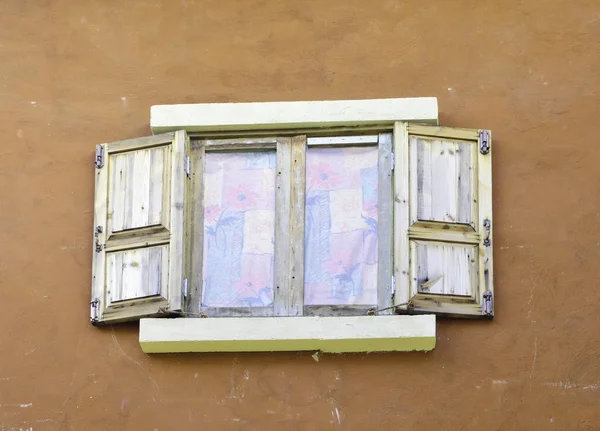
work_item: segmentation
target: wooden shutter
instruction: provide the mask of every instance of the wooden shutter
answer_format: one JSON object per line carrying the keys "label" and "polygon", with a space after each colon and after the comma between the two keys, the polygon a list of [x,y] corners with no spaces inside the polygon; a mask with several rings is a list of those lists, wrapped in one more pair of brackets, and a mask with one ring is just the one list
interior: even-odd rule
{"label": "wooden shutter", "polygon": [[91,308],[91,321],[95,324],[136,319],[169,311],[180,310],[182,306],[182,292],[187,281],[186,266],[187,241],[186,218],[189,175],[189,140],[184,130],[159,135],[98,145],[96,152],[96,167],[92,295]]}
{"label": "wooden shutter", "polygon": [[394,205],[396,304],[409,303],[398,307],[400,311],[420,313],[434,313],[448,315],[493,317],[492,216],[491,181],[491,133],[487,130],[471,130],[397,123],[394,132],[394,141],[396,168],[394,174],[395,201]]}

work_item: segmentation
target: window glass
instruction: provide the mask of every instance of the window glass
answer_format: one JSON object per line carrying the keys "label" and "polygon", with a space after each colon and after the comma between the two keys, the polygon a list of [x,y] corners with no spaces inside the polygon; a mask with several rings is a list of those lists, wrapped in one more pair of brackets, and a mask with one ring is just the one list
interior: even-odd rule
{"label": "window glass", "polygon": [[378,152],[376,146],[328,148],[309,147],[307,151],[306,168],[305,258],[305,280],[304,299],[306,305],[369,305],[377,303],[378,181]]}
{"label": "window glass", "polygon": [[270,306],[273,301],[274,258],[276,153],[272,152],[206,153],[204,183],[204,229],[203,266],[204,284],[202,305],[212,307],[249,307]]}

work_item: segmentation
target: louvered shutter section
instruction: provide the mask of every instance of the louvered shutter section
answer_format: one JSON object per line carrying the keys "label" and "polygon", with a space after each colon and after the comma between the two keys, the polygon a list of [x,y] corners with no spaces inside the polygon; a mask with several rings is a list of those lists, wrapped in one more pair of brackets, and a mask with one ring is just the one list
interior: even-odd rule
{"label": "louvered shutter section", "polygon": [[182,292],[187,276],[187,224],[189,168],[189,140],[184,130],[160,135],[97,145],[96,164],[92,297],[91,306],[91,322],[97,324],[131,320],[181,309],[182,305]]}
{"label": "louvered shutter section", "polygon": [[491,133],[487,130],[460,129],[397,123],[394,130],[396,168],[394,174],[395,195],[394,214],[395,244],[394,251],[396,286],[395,301],[400,311],[476,317],[493,317],[492,212],[491,187]]}

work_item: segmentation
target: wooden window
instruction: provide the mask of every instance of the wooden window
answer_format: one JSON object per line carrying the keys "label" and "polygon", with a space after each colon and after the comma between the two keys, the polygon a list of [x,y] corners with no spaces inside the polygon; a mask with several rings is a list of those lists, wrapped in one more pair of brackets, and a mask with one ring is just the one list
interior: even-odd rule
{"label": "wooden window", "polygon": [[[392,198],[391,175],[392,133],[382,133],[373,135],[309,138],[307,142],[305,186],[306,194],[305,212],[304,281],[304,315],[365,315],[371,310],[387,308],[391,305],[391,246]],[[392,313],[390,308],[381,313]]]}
{"label": "wooden window", "polygon": [[99,145],[96,152],[96,188],[94,219],[94,243],[91,318],[93,323],[114,322],[158,314],[164,311],[182,310],[182,288],[186,276],[185,264],[188,253],[186,238],[187,223],[186,212],[188,201],[186,170],[186,156],[189,146],[189,139],[184,131]]}
{"label": "wooden window", "polygon": [[486,130],[471,130],[397,123],[394,132],[395,163],[394,188],[394,251],[396,286],[395,302],[403,312],[427,313],[477,317],[493,317],[492,212],[491,187],[491,133]]}
{"label": "wooden window", "polygon": [[188,305],[188,313],[212,316],[262,316],[287,315],[289,307],[289,267],[290,221],[291,156],[292,138],[273,138],[243,139],[194,140],[192,146],[193,195],[192,216],[192,261],[191,290]]}
{"label": "wooden window", "polygon": [[[387,307],[391,305],[391,170],[392,133],[369,135],[307,138],[303,136],[250,139],[226,139],[194,140],[192,144],[193,172],[192,274],[188,313],[212,316],[366,315],[368,310]],[[380,240],[378,231],[385,233]],[[388,281],[380,285],[380,278]]]}
{"label": "wooden window", "polygon": [[407,313],[432,313],[471,317],[493,315],[492,222],[491,205],[491,139],[488,131],[443,128],[398,122],[393,127],[334,135],[312,130],[311,135],[281,135],[216,139],[199,136],[191,140],[181,131],[99,146],[96,174],[95,242],[92,317],[94,323],[128,320],[151,315],[179,314],[183,316],[323,316]]}

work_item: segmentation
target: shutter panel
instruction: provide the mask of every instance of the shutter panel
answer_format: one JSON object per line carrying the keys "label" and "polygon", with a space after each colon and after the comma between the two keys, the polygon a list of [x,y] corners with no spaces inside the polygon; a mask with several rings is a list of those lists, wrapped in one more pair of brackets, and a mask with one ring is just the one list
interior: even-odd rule
{"label": "shutter panel", "polygon": [[471,130],[397,123],[394,131],[396,167],[394,176],[395,192],[395,271],[397,290],[395,296],[395,304],[409,304],[398,307],[399,311],[464,316],[493,317],[492,211],[491,190],[491,133],[486,130]]}
{"label": "shutter panel", "polygon": [[189,163],[186,158],[189,153],[189,140],[184,130],[159,135],[104,144],[97,146],[94,225],[93,270],[91,312],[91,321],[95,324],[131,320],[168,311],[180,310],[182,306],[182,287],[187,276],[187,198]]}

